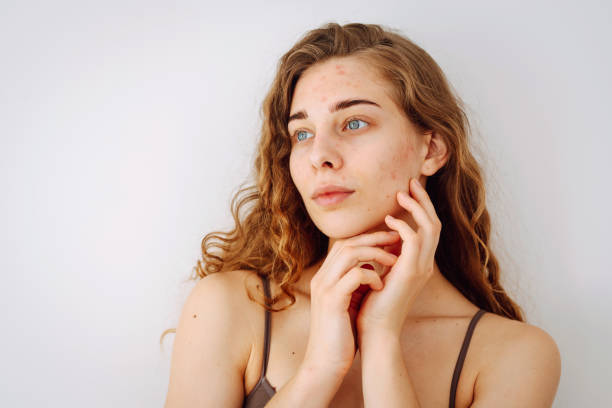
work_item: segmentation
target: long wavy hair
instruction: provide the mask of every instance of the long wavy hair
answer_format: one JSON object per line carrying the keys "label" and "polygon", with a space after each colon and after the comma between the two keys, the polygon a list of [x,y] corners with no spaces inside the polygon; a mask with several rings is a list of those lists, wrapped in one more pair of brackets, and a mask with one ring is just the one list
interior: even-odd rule
{"label": "long wavy hair", "polygon": [[[333,57],[356,56],[368,62],[392,85],[394,101],[419,129],[437,132],[445,141],[450,154],[447,163],[426,181],[426,189],[435,207],[442,226],[435,258],[441,272],[467,299],[484,310],[515,320],[524,321],[522,309],[508,295],[500,283],[500,266],[490,247],[491,220],[485,204],[485,187],[480,166],[469,149],[470,126],[461,99],[454,94],[442,70],[427,52],[397,31],[379,25],[354,23],[343,25],[329,23],[306,33],[280,60],[274,80],[262,106],[263,122],[255,160],[255,183],[238,190],[230,202],[235,228],[228,232],[211,232],[202,239],[202,259],[194,268],[193,279],[199,279],[213,273],[235,270],[251,270],[266,276],[279,286],[282,293],[270,299],[264,296],[266,308],[273,311],[286,309],[296,302],[291,288],[299,279],[303,270],[327,255],[328,238],[314,225],[290,176],[289,165],[291,145],[287,122],[294,89],[302,73],[313,65]],[[285,296],[291,301],[278,310],[270,307]]]}

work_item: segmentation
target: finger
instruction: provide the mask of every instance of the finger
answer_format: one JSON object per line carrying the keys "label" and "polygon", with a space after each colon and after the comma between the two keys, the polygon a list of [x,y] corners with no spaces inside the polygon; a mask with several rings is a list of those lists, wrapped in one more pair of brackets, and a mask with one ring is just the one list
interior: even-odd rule
{"label": "finger", "polygon": [[366,262],[362,262],[358,263],[357,267],[373,270],[380,276],[382,276],[389,267],[389,266],[382,265],[376,262],[372,261],[368,261]]}
{"label": "finger", "polygon": [[400,191],[397,195],[399,204],[410,212],[420,229],[422,229],[427,232],[427,235],[432,235],[435,230],[434,223],[430,216],[419,202],[413,198],[409,196],[406,192]]}
{"label": "finger", "polygon": [[[426,260],[434,257],[437,244],[437,236],[428,235],[424,238],[418,234],[404,221],[388,215],[385,220],[390,227],[398,230],[403,240],[401,254],[396,265],[399,270],[416,270],[420,270],[418,265],[422,265]],[[401,279],[407,279],[409,280],[419,275],[408,274],[410,275],[399,274],[403,276]]]}
{"label": "finger", "polygon": [[[413,196],[421,195],[421,201],[416,200],[418,197],[413,198],[406,194],[400,194],[401,200],[405,200],[404,203],[410,206],[413,217],[417,223],[426,233],[422,234],[421,249],[421,255],[426,258],[434,255],[439,239],[441,229],[441,225],[434,208],[425,189],[414,180],[411,185]],[[431,207],[432,214],[428,214],[426,207]]]}
{"label": "finger", "polygon": [[409,188],[414,197],[423,207],[433,222],[434,224],[440,222],[438,217],[434,206],[428,194],[423,186],[418,183],[416,177],[410,181]]}
{"label": "finger", "polygon": [[386,246],[383,247],[383,251],[384,250],[397,256],[401,255],[401,249],[402,243],[401,238],[399,241],[393,244]]}
{"label": "finger", "polygon": [[339,253],[344,247],[351,246],[366,246],[373,247],[389,245],[400,241],[400,237],[397,231],[375,231],[377,232],[360,234],[350,238],[338,240],[333,244],[327,256],[323,262],[322,267],[335,264]]}
{"label": "finger", "polygon": [[383,283],[379,275],[372,270],[355,267],[352,268],[338,281],[333,290],[336,291],[337,295],[343,299],[342,307],[348,308],[352,298],[353,293],[362,285],[366,285],[370,287],[374,290],[379,290],[383,288]]}
{"label": "finger", "polygon": [[329,266],[329,270],[325,271],[322,279],[326,285],[333,285],[345,275],[349,269],[355,267],[361,262],[376,261],[384,265],[392,266],[397,261],[398,257],[391,253],[385,251],[381,248],[376,247],[362,246],[357,247],[349,246],[345,246],[339,252],[334,263]]}
{"label": "finger", "polygon": [[[415,200],[409,197],[402,196],[403,206],[408,209],[415,220],[419,228],[416,233],[406,222],[400,219],[395,219],[398,223],[400,229],[408,229],[413,240],[410,245],[411,249],[410,252],[415,254],[414,262],[419,265],[435,255],[435,251],[439,238],[439,231],[433,224],[431,220],[419,203]],[[404,253],[405,244],[407,240],[402,236],[403,243],[402,248],[402,253]]]}
{"label": "finger", "polygon": [[381,246],[390,244],[399,240],[399,236],[396,231],[377,231],[377,232],[361,234],[347,239],[343,241],[343,245],[354,246]]}
{"label": "finger", "polygon": [[390,215],[385,216],[385,223],[392,229],[398,231],[401,237],[402,241],[401,257],[405,259],[413,257],[420,250],[419,245],[419,236],[406,222]]}

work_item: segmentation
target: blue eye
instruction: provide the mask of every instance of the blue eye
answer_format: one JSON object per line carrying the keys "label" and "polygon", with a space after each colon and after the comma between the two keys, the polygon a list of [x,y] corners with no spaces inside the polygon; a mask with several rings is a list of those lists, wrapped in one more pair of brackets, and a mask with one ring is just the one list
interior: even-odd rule
{"label": "blue eye", "polygon": [[[346,122],[345,128],[348,128],[352,130],[357,130],[369,125],[366,121],[359,119],[352,119]],[[294,135],[298,142],[308,139],[308,135],[312,135],[312,133],[305,130],[297,130]]]}
{"label": "blue eye", "polygon": [[296,137],[298,141],[301,141],[305,139],[306,137],[305,135],[309,133],[311,133],[304,130],[300,130],[296,132]]}
{"label": "blue eye", "polygon": [[358,123],[360,122],[367,125],[367,122],[364,121],[359,119],[353,119],[347,122],[347,124],[348,128],[352,130],[358,129],[361,128]]}

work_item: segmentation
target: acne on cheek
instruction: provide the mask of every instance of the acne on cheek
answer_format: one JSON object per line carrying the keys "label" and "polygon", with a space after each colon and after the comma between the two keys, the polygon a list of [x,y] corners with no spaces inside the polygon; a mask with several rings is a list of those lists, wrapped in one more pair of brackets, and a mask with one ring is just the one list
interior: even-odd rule
{"label": "acne on cheek", "polygon": [[401,168],[403,164],[401,159],[402,155],[400,154],[393,154],[388,161],[379,161],[378,164],[379,171],[382,179],[386,179],[389,177],[393,180],[397,180],[397,171]]}
{"label": "acne on cheek", "polygon": [[[378,167],[379,178],[378,182],[383,185],[392,181],[395,185],[397,181],[402,179],[404,174],[410,173],[409,162],[413,156],[413,148],[409,146],[403,148],[401,152],[396,152],[391,154],[389,159],[378,161],[377,167]],[[386,198],[391,198],[387,196]]]}

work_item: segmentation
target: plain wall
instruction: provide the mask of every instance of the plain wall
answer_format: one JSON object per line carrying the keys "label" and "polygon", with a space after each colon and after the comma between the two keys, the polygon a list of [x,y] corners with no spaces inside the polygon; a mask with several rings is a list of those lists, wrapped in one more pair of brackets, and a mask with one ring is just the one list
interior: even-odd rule
{"label": "plain wall", "polygon": [[546,330],[558,343],[562,356],[562,376],[555,407],[602,406],[609,382],[611,324],[610,199],[610,138],[611,6],[604,2],[376,1],[345,1],[208,3],[144,1],[68,2],[1,1],[0,6],[0,270],[2,274],[0,297],[2,372],[0,376],[0,405],[8,407],[162,407],[166,395],[173,334],[159,347],[161,331],[177,325],[180,309],[193,283],[187,280],[200,254],[200,241],[208,231],[230,228],[229,200],[240,184],[248,180],[261,121],[259,109],[280,56],[306,31],[329,21],[377,23],[398,29],[433,55],[467,106],[488,188],[487,205],[493,217],[493,247],[500,259],[505,287],[524,309],[529,322]]}

